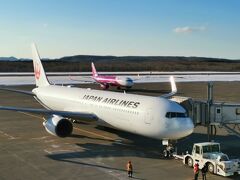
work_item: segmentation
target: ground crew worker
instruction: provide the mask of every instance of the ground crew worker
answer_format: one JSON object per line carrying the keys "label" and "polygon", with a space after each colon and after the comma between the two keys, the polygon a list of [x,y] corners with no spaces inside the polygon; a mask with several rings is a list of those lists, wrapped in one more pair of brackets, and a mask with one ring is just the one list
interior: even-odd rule
{"label": "ground crew worker", "polygon": [[133,167],[131,161],[128,161],[127,165],[126,169],[127,168],[128,177],[132,177],[133,171]]}
{"label": "ground crew worker", "polygon": [[195,163],[194,168],[194,180],[198,180],[199,168],[199,164],[197,163]]}
{"label": "ground crew worker", "polygon": [[202,174],[202,179],[205,180],[206,180],[206,174],[208,169],[206,164],[206,162],[201,170]]}

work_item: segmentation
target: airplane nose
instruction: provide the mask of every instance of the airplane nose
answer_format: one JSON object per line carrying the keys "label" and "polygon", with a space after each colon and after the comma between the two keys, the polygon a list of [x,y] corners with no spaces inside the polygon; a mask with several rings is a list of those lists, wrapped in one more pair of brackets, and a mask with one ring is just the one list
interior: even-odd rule
{"label": "airplane nose", "polygon": [[170,134],[168,134],[171,139],[179,139],[189,135],[193,132],[194,128],[193,122],[192,122],[191,118],[175,118],[170,120],[172,121],[170,123],[169,121],[167,128]]}
{"label": "airplane nose", "polygon": [[128,80],[124,83],[126,83],[126,86],[130,87],[133,86],[133,81],[132,80]]}
{"label": "airplane nose", "polygon": [[184,137],[189,135],[193,133],[194,129],[194,125],[191,118],[185,118],[184,122],[182,122],[181,127],[182,125],[181,129],[181,133],[183,136]]}

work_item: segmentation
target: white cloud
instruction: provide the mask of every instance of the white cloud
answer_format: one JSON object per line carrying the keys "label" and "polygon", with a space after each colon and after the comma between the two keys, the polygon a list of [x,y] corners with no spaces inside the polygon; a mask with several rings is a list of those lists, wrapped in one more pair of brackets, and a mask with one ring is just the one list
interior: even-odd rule
{"label": "white cloud", "polygon": [[205,31],[206,29],[206,27],[205,26],[197,27],[192,27],[186,26],[184,27],[178,27],[173,30],[175,33],[179,33],[179,34],[183,33],[183,34],[195,32]]}

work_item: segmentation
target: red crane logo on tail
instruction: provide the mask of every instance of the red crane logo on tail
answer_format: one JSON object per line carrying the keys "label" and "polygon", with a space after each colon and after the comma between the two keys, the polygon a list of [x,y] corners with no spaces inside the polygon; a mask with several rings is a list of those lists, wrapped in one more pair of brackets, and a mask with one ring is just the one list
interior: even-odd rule
{"label": "red crane logo on tail", "polygon": [[38,63],[35,63],[34,66],[34,70],[35,78],[38,79],[40,78],[41,71],[40,66]]}

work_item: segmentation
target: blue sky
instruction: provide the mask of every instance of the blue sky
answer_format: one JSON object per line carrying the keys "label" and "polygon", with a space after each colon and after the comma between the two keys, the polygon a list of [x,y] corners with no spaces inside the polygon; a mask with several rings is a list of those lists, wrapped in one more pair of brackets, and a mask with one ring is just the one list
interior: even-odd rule
{"label": "blue sky", "polygon": [[43,57],[58,58],[58,57],[82,54],[107,55],[116,55],[120,56],[131,55],[176,56],[191,56],[220,57],[234,59],[240,59],[240,0],[132,0],[47,0],[0,0],[0,57],[13,56],[20,58],[31,58],[30,44],[35,41],[40,52]]}

